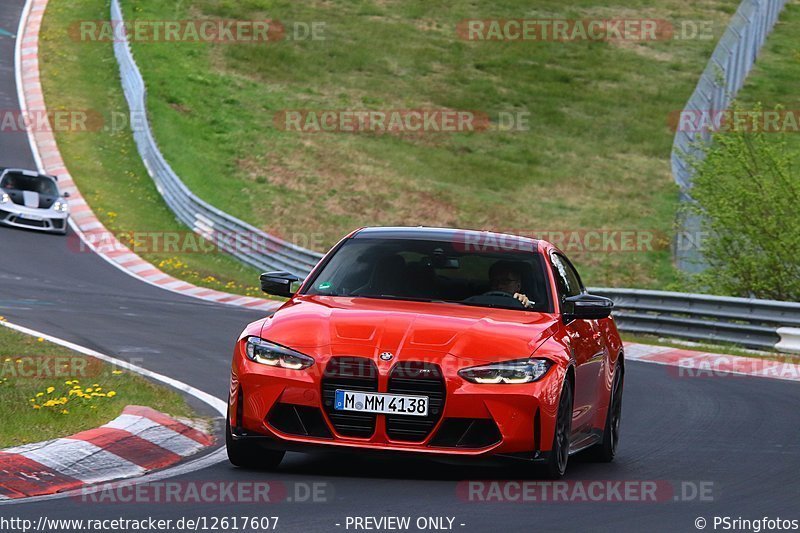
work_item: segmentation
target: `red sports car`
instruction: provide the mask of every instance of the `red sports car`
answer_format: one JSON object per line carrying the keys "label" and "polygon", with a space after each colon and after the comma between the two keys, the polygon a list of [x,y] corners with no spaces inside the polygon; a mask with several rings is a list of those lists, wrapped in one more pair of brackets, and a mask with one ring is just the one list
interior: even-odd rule
{"label": "red sports car", "polygon": [[299,279],[285,271],[262,274],[262,290],[290,299],[272,316],[248,325],[236,344],[233,357],[227,430],[227,452],[235,466],[268,468],[278,466],[286,450],[309,451],[316,448],[425,454],[429,456],[511,458],[532,466],[551,479],[562,477],[570,454],[589,449],[599,461],[612,461],[618,445],[624,374],[623,346],[611,315],[612,301],[588,294],[570,260],[549,242],[496,233],[432,228],[366,228],[355,231],[335,245],[295,292]]}

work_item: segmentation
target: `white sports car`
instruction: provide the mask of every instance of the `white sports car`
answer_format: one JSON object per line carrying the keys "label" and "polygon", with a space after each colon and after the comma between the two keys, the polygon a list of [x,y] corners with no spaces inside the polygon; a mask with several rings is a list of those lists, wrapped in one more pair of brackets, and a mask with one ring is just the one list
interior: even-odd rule
{"label": "white sports car", "polygon": [[66,235],[69,213],[69,208],[66,200],[68,193],[61,194],[57,184],[57,177],[41,174],[35,171],[10,168],[0,168],[0,224]]}

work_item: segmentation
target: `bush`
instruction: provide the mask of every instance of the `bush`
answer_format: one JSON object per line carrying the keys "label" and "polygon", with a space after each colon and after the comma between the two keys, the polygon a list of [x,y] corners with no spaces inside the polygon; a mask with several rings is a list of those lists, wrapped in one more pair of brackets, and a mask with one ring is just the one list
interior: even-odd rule
{"label": "bush", "polygon": [[[765,131],[757,123],[744,127],[730,127],[713,135],[711,145],[705,148],[705,159],[692,161],[696,173],[690,193],[695,202],[687,208],[700,216],[706,237],[703,244],[703,253],[709,268],[692,279],[694,285],[716,294],[784,300],[800,300],[800,177],[796,164],[798,153],[788,146],[786,136],[792,133]],[[755,108],[756,117],[761,111],[761,105]],[[733,112],[743,112],[737,105]]]}

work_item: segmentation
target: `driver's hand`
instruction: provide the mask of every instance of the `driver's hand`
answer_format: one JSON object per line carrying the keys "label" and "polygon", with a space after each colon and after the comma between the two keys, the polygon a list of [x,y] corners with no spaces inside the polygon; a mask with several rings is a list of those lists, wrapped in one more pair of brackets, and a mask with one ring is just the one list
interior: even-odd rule
{"label": "driver's hand", "polygon": [[515,298],[521,302],[523,306],[527,308],[532,306],[533,304],[525,294],[519,293],[514,293],[514,298]]}

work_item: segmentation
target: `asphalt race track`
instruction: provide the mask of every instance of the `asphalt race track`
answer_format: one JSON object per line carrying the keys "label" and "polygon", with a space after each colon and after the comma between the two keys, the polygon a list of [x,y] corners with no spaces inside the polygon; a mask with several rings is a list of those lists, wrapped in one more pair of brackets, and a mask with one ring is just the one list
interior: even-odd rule
{"label": "asphalt race track", "polygon": [[[241,503],[90,503],[68,498],[0,506],[0,517],[178,519],[182,517],[279,516],[278,531],[346,531],[347,516],[410,516],[413,531],[417,517],[452,517],[455,531],[621,530],[693,531],[697,516],[711,521],[715,515],[756,519],[766,516],[798,519],[797,474],[800,470],[800,390],[795,383],[746,377],[682,378],[667,367],[631,362],[627,367],[621,449],[616,462],[606,465],[571,459],[567,480],[612,480],[653,481],[679,488],[655,502],[565,502],[484,503],[467,501],[457,489],[461,480],[518,480],[520,475],[516,469],[439,464],[421,460],[288,454],[278,473],[239,471],[225,461],[170,481],[193,482],[278,482],[295,501],[309,484],[319,483],[326,502]],[[90,253],[75,252],[65,238],[0,227],[0,314],[10,321],[54,335],[171,376],[221,398],[226,398],[232,341],[246,323],[258,318],[260,313],[185,297],[141,283]],[[18,109],[14,75],[14,40],[0,34],[0,110]],[[0,166],[34,166],[25,135],[0,131]],[[24,0],[4,0],[0,5],[0,28],[15,32]],[[685,484],[687,501],[681,501],[681,483]],[[703,497],[695,493],[699,486],[708,491]]]}

